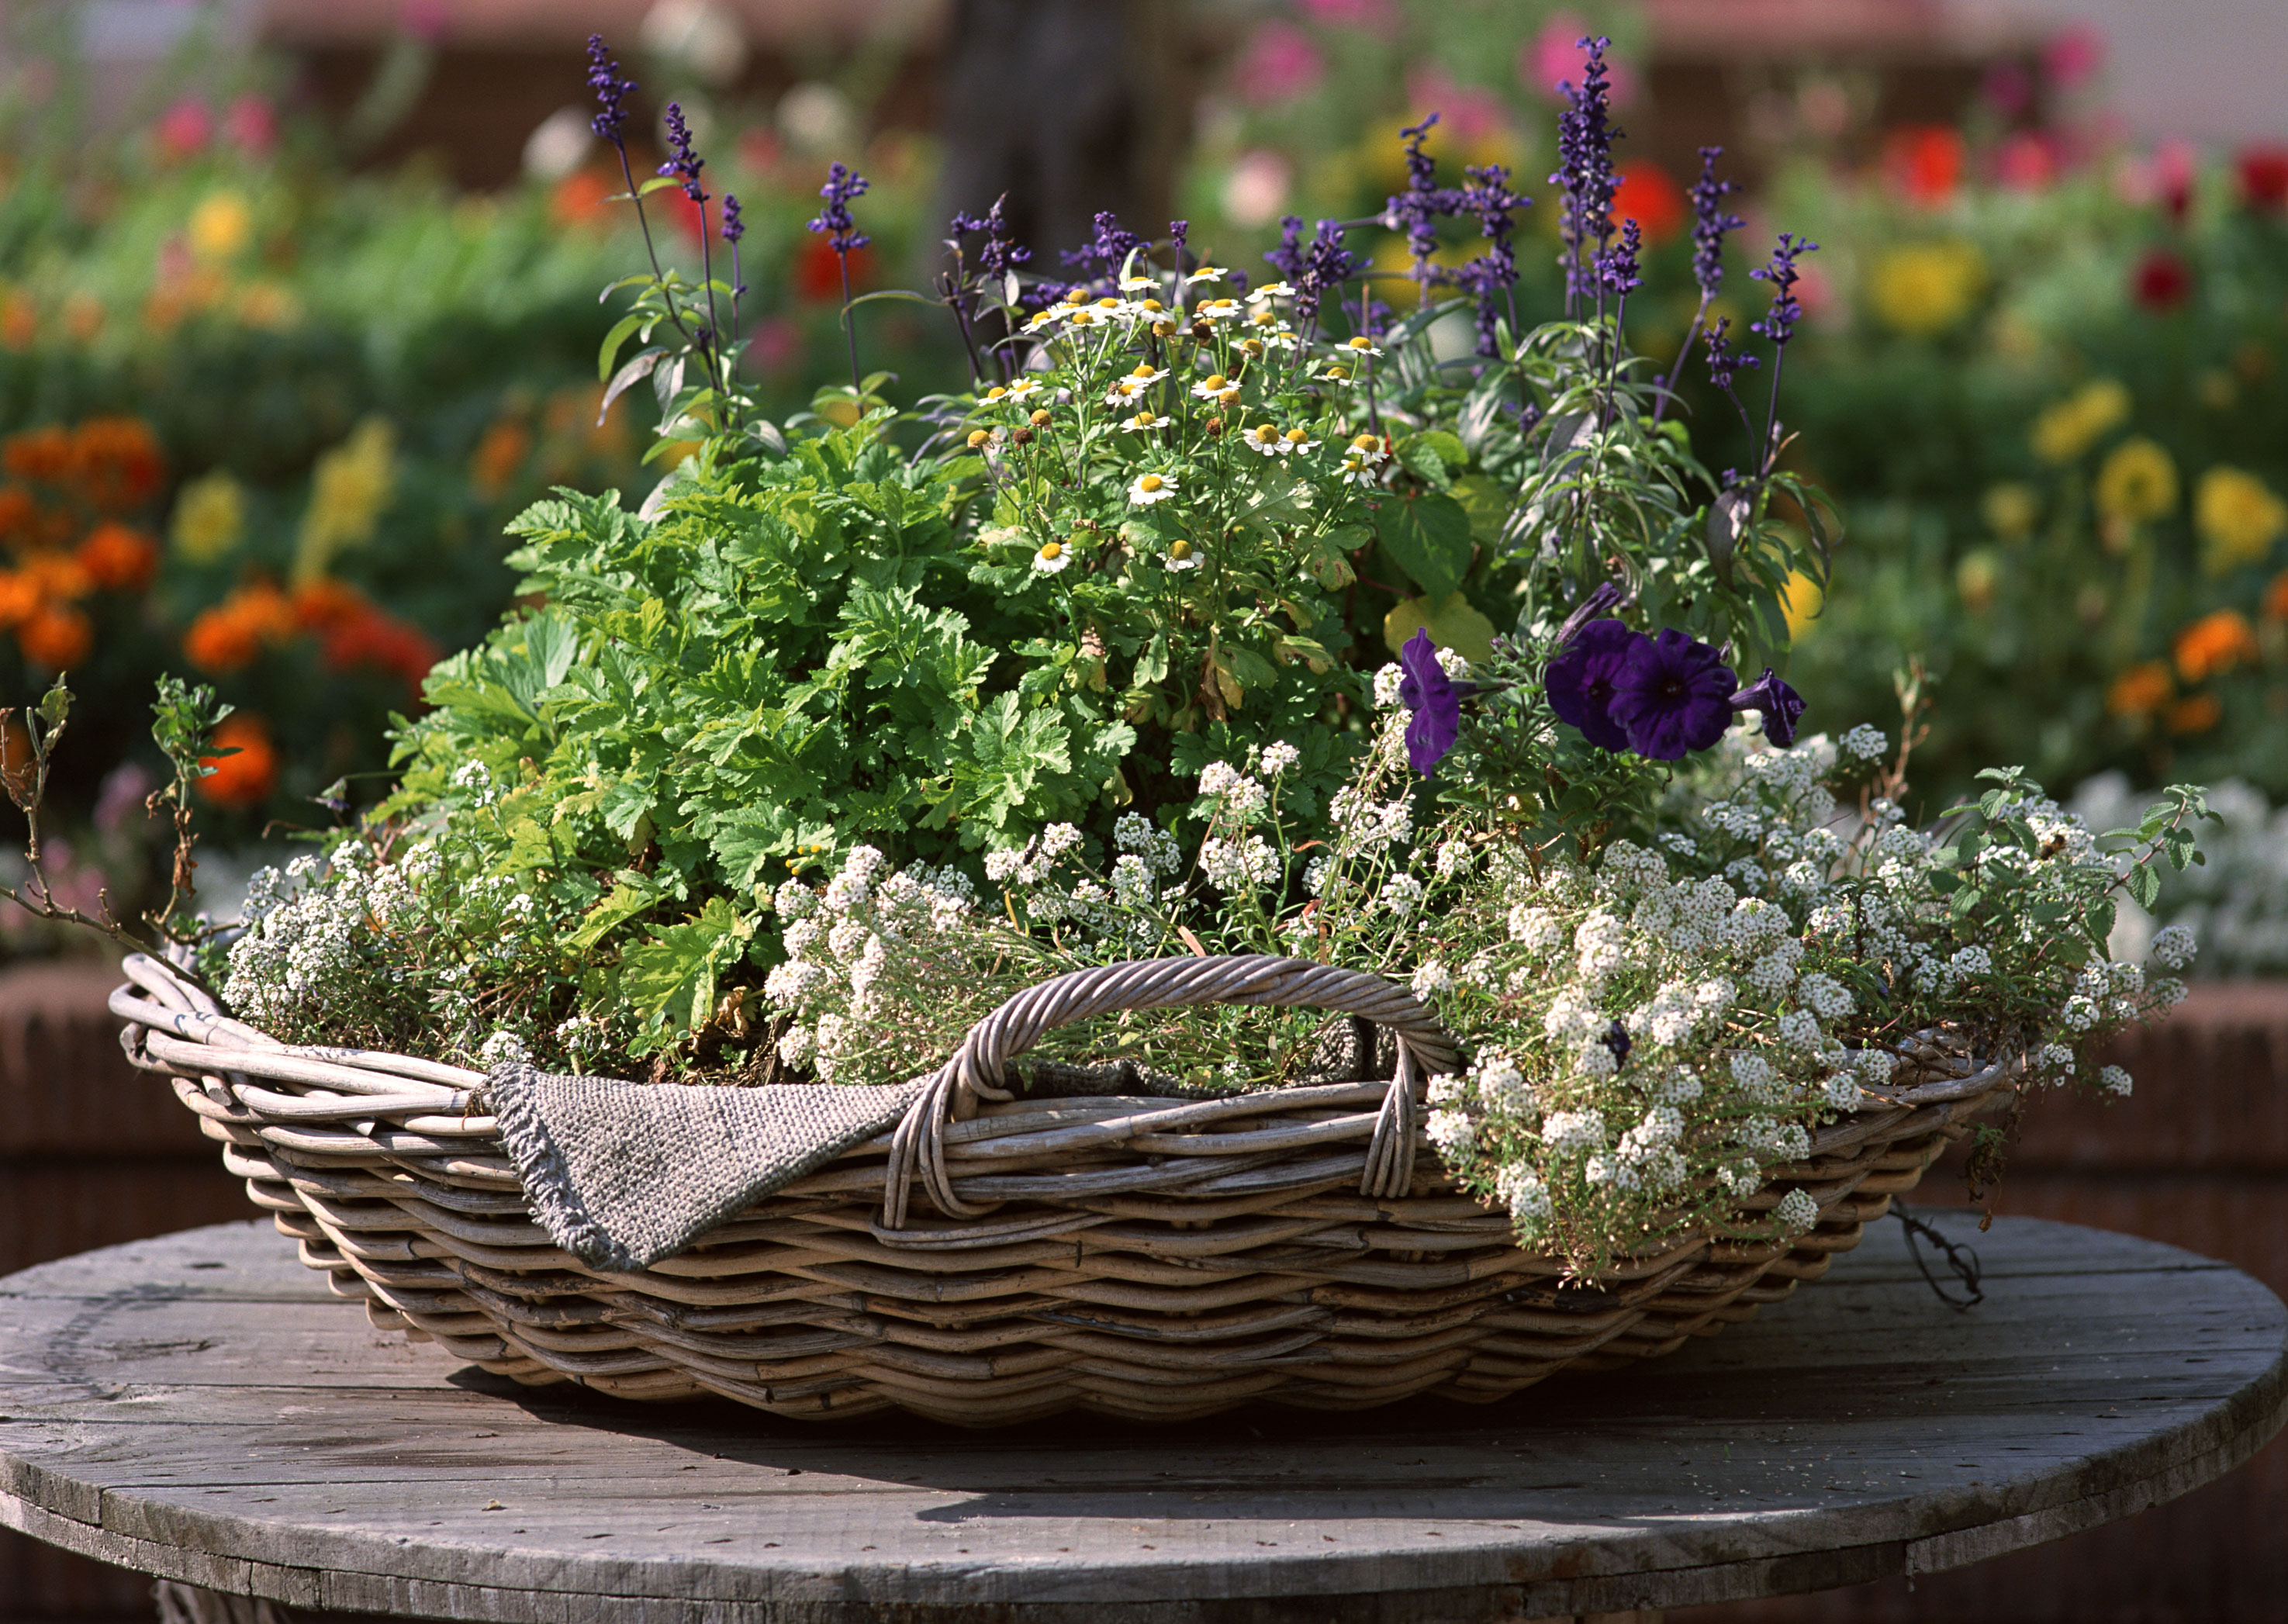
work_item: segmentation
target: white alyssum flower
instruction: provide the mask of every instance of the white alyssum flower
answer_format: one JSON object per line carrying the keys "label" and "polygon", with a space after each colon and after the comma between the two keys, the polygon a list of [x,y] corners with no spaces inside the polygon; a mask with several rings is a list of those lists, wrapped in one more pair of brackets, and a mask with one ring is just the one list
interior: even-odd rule
{"label": "white alyssum flower", "polygon": [[1837,752],[1845,759],[1862,762],[1879,759],[1888,749],[1887,735],[1879,728],[1863,724],[1849,729],[1836,742]]}
{"label": "white alyssum flower", "polygon": [[1553,1113],[1543,1121],[1541,1137],[1553,1153],[1561,1155],[1599,1148],[1605,1143],[1607,1129],[1603,1115],[1595,1109]]}
{"label": "white alyssum flower", "polygon": [[1783,1197],[1774,1212],[1775,1221],[1783,1232],[1791,1234],[1804,1233],[1815,1227],[1820,1219],[1815,1200],[1806,1191],[1799,1187],[1791,1190]]}
{"label": "white alyssum flower", "polygon": [[1431,1112],[1426,1125],[1426,1135],[1441,1153],[1450,1157],[1458,1157],[1467,1153],[1475,1143],[1475,1126],[1471,1118],[1460,1111],[1442,1109]]}
{"label": "white alyssum flower", "polygon": [[1442,962],[1434,959],[1426,962],[1416,969],[1410,979],[1410,989],[1418,999],[1425,999],[1451,991],[1454,986],[1454,978],[1450,970]]}
{"label": "white alyssum flower", "polygon": [[1259,760],[1260,771],[1267,777],[1279,778],[1295,767],[1300,760],[1300,751],[1294,744],[1281,741],[1264,746]]}
{"label": "white alyssum flower", "polygon": [[2179,923],[2167,926],[2156,932],[2150,944],[2149,953],[2155,962],[2172,970],[2183,970],[2192,964],[2198,950],[2198,941],[2196,932],[2188,925]]}
{"label": "white alyssum flower", "polygon": [[2121,1066],[2109,1065],[2101,1068],[2098,1073],[2097,1085],[2101,1090],[2117,1097],[2126,1097],[2132,1093],[2133,1083],[2130,1073]]}

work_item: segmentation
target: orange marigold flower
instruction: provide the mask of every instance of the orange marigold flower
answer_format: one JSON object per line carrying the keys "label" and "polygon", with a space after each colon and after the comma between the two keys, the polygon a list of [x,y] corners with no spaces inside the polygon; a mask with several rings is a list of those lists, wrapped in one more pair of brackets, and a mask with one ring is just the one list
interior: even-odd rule
{"label": "orange marigold flower", "polygon": [[370,612],[370,605],[355,587],[329,577],[320,577],[295,587],[290,602],[296,624],[305,630],[324,631],[350,623]]}
{"label": "orange marigold flower", "polygon": [[82,543],[76,554],[77,563],[97,587],[104,590],[138,591],[148,586],[156,571],[160,549],[151,536],[118,522],[107,520],[98,525]]}
{"label": "orange marigold flower", "polygon": [[12,629],[20,624],[38,609],[44,598],[36,578],[22,571],[0,572],[0,626]]}
{"label": "orange marigold flower", "polygon": [[2288,571],[2284,571],[2272,580],[2263,600],[2262,612],[2266,618],[2274,621],[2288,621]]}
{"label": "orange marigold flower", "polygon": [[195,618],[184,640],[185,654],[194,665],[211,674],[227,674],[251,663],[265,645],[286,641],[298,629],[296,616],[288,597],[268,582],[259,582],[240,589],[220,604],[205,610]]}
{"label": "orange marigold flower", "polygon": [[327,631],[322,654],[329,667],[338,671],[366,667],[398,676],[417,696],[424,681],[440,656],[435,645],[417,629],[375,607],[355,619]]}
{"label": "orange marigold flower", "polygon": [[204,797],[223,807],[250,809],[267,799],[275,783],[277,760],[265,725],[258,717],[242,711],[226,718],[216,729],[212,740],[217,747],[235,749],[235,755],[202,757],[202,764],[214,769],[210,775],[199,780],[198,788]]}
{"label": "orange marigold flower", "polygon": [[2107,709],[2114,715],[2140,717],[2152,714],[2169,700],[2174,686],[2166,663],[2151,660],[2131,668],[2114,680],[2107,693]]}
{"label": "orange marigold flower", "polygon": [[60,552],[44,551],[31,555],[22,563],[22,571],[34,583],[44,599],[70,601],[86,595],[93,584],[90,574],[75,557]]}
{"label": "orange marigold flower", "polygon": [[71,434],[60,424],[52,424],[12,434],[0,447],[0,465],[16,478],[47,482],[59,481],[70,471],[75,456]]}
{"label": "orange marigold flower", "polygon": [[165,479],[164,458],[149,427],[139,418],[125,416],[89,418],[79,425],[72,439],[72,460],[78,484],[87,501],[100,511],[121,511],[140,506],[156,495]]}
{"label": "orange marigold flower", "polygon": [[40,516],[37,503],[29,492],[19,486],[0,487],[0,543],[12,545],[31,542],[38,528]]}
{"label": "orange marigold flower", "polygon": [[2179,634],[2173,649],[2179,675],[2188,683],[2196,683],[2228,669],[2242,660],[2255,658],[2260,651],[2252,630],[2245,617],[2235,610],[2218,610],[2192,623]]}
{"label": "orange marigold flower", "polygon": [[480,495],[489,501],[499,497],[521,469],[532,443],[532,434],[524,423],[507,416],[489,425],[471,459],[471,480]]}
{"label": "orange marigold flower", "polygon": [[2205,693],[2188,697],[2170,708],[2166,719],[2169,729],[2173,733],[2189,734],[2205,732],[2215,726],[2221,718],[2222,706],[2215,695]]}
{"label": "orange marigold flower", "polygon": [[86,656],[92,644],[92,626],[83,613],[65,604],[47,603],[37,607],[18,629],[17,635],[25,656],[34,663],[57,671],[78,665]]}

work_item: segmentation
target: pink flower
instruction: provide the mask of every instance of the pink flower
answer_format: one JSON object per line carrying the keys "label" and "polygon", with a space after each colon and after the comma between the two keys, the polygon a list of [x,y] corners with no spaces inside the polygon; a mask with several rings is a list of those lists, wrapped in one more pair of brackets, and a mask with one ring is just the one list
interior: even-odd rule
{"label": "pink flower", "polygon": [[[1561,11],[1549,17],[1537,35],[1521,48],[1516,65],[1517,76],[1525,89],[1553,100],[1561,99],[1555,88],[1561,82],[1580,83],[1585,55],[1578,42],[1594,32],[1577,14]],[[1625,106],[1633,99],[1634,75],[1608,51],[1606,59],[1609,75],[1609,102],[1615,107]]]}
{"label": "pink flower", "polygon": [[2087,80],[2103,66],[2108,53],[2107,39],[2101,28],[2085,21],[2070,27],[2053,38],[2044,51],[2044,71],[2053,84],[2061,89],[2070,89]]}
{"label": "pink flower", "polygon": [[2055,180],[2062,166],[2058,147],[2052,139],[2038,132],[2021,131],[2006,139],[1997,156],[1996,177],[2006,188],[2024,192],[2038,192],[2045,189]]}
{"label": "pink flower", "polygon": [[268,153],[276,144],[278,131],[276,117],[269,103],[258,96],[250,94],[239,98],[226,113],[224,123],[225,133],[232,142],[250,155],[260,156]]}
{"label": "pink flower", "polygon": [[205,102],[195,98],[185,98],[172,104],[159,119],[155,132],[163,155],[172,162],[190,157],[206,147],[213,134],[213,120]]}
{"label": "pink flower", "polygon": [[1292,24],[1273,21],[1258,28],[1234,70],[1234,85],[1243,100],[1258,106],[1275,105],[1311,92],[1323,78],[1324,61],[1307,35]]}

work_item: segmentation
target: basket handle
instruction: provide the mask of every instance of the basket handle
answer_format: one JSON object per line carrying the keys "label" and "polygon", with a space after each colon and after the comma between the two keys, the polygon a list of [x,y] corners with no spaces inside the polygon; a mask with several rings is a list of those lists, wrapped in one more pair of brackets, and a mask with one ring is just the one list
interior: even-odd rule
{"label": "basket handle", "polygon": [[984,1212],[955,1195],[945,1163],[943,1133],[948,1122],[973,1117],[981,1100],[1007,1101],[1014,1096],[1000,1084],[1008,1064],[1051,1029],[1110,1012],[1227,1003],[1273,1007],[1315,1007],[1362,1018],[1390,1028],[1398,1041],[1397,1076],[1385,1098],[1370,1145],[1361,1192],[1370,1197],[1403,1195],[1410,1184],[1419,1114],[1416,1096],[1423,1078],[1461,1069],[1459,1050],[1409,990],[1375,973],[1291,958],[1239,955],[1178,957],[1121,962],[1060,975],[1015,994],[971,1029],[954,1055],[932,1077],[895,1129],[886,1174],[883,1223],[889,1229],[903,1227],[911,1181],[918,1174],[932,1204],[948,1217],[972,1217]]}

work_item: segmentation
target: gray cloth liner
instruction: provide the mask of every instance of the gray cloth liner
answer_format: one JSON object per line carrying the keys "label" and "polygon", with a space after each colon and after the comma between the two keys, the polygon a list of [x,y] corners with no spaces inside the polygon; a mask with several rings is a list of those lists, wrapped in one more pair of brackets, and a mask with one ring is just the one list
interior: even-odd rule
{"label": "gray cloth liner", "polygon": [[[595,1269],[632,1273],[682,1250],[741,1210],[894,1126],[926,1085],[927,1075],[894,1086],[846,1086],[817,1083],[743,1086],[655,1083],[545,1073],[525,1063],[504,1063],[490,1072],[487,1095],[536,1217],[557,1244]],[[1078,1066],[1044,1061],[1020,1066],[1012,1081],[1029,1097],[1140,1096],[1199,1097],[1203,1091],[1130,1065]],[[1395,1057],[1391,1036],[1360,1019],[1331,1021],[1301,1081],[1391,1076]]]}

